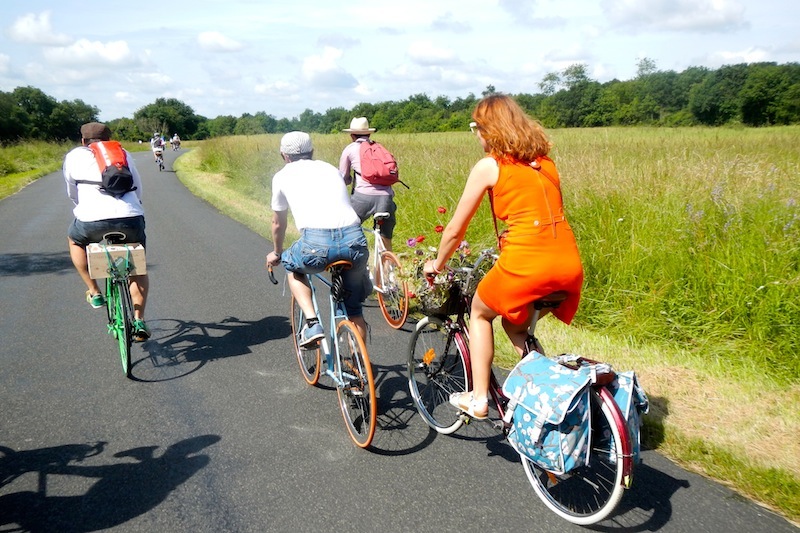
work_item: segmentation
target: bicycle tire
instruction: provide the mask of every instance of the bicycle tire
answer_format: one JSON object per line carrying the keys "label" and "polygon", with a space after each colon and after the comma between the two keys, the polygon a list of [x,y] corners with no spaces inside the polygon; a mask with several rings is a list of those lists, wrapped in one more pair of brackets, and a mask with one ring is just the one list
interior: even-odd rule
{"label": "bicycle tire", "polygon": [[346,427],[354,443],[361,448],[366,448],[371,444],[375,431],[377,420],[377,408],[374,379],[371,365],[365,344],[354,324],[348,320],[342,320],[337,327],[337,342],[336,373],[344,383],[337,388],[339,403]]}
{"label": "bicycle tire", "polygon": [[305,323],[305,316],[302,310],[293,296],[291,300],[292,334],[293,342],[296,358],[300,367],[301,373],[305,381],[312,386],[317,384],[320,376],[321,350],[318,344],[316,349],[307,350],[300,347],[299,341],[302,328]]}
{"label": "bicycle tire", "polygon": [[131,356],[132,334],[132,307],[129,289],[124,282],[114,281],[108,281],[106,294],[109,313],[109,332],[117,341],[123,371],[127,377],[131,378]]}
{"label": "bicycle tire", "polygon": [[626,468],[625,462],[633,459],[624,455],[620,429],[611,411],[618,408],[601,397],[596,390],[591,390],[592,410],[592,431],[589,464],[575,469],[560,476],[544,471],[522,454],[520,456],[526,474],[537,495],[548,508],[562,518],[572,523],[583,526],[595,524],[607,518],[614,510],[622,497],[625,488],[623,484],[623,474]]}
{"label": "bicycle tire", "polygon": [[390,251],[383,251],[380,255],[380,264],[375,275],[376,281],[381,288],[383,292],[378,292],[378,300],[383,315],[387,323],[394,329],[400,329],[405,323],[408,313],[408,291],[407,282],[402,280],[400,263],[397,257]]}
{"label": "bicycle tire", "polygon": [[469,377],[468,370],[457,338],[458,332],[448,330],[442,320],[436,317],[425,317],[417,323],[409,345],[407,367],[410,394],[418,412],[427,425],[439,433],[451,434],[460,428],[463,423],[463,418],[460,411],[449,403],[449,398],[452,393],[467,391]]}

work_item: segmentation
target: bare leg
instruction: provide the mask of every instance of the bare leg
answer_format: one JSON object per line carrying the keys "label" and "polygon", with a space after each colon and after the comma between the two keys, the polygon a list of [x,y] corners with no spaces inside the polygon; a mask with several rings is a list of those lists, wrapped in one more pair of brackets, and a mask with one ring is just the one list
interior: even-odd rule
{"label": "bare leg", "polygon": [[351,322],[355,325],[358,332],[364,342],[366,343],[367,337],[367,327],[366,322],[362,316],[356,316],[354,317],[350,317]]}
{"label": "bare leg", "polygon": [[469,328],[470,339],[469,343],[473,381],[473,398],[480,402],[487,400],[492,365],[494,354],[494,340],[492,322],[498,314],[486,306],[476,292],[472,303]]}
{"label": "bare leg", "polygon": [[288,282],[291,292],[297,303],[303,311],[306,319],[315,318],[316,316],[312,300],[312,292],[305,274],[292,272],[288,277]]}
{"label": "bare leg", "polygon": [[74,266],[92,296],[101,292],[95,280],[90,277],[88,266],[88,261],[85,247],[68,238],[70,256]]}
{"label": "bare leg", "polygon": [[392,251],[392,243],[391,239],[388,238],[382,235],[381,234],[381,238],[384,246],[387,251]]}
{"label": "bare leg", "polygon": [[[515,349],[521,357],[525,355],[525,342],[528,336],[528,329],[530,324],[515,325],[503,318],[502,322],[503,328],[514,346]],[[550,312],[550,309],[544,309],[540,311],[539,320]],[[531,303],[528,310],[530,318],[532,318],[534,313],[533,303]]]}
{"label": "bare leg", "polygon": [[149,278],[147,274],[139,276],[133,276],[130,283],[131,297],[134,308],[134,318],[142,320],[144,319],[145,308],[147,296],[149,289]]}

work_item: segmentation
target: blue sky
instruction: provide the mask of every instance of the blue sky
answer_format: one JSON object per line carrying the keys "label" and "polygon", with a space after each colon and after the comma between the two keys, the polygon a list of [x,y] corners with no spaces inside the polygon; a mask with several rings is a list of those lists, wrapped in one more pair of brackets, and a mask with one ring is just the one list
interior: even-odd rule
{"label": "blue sky", "polygon": [[800,0],[374,0],[370,2],[238,0],[167,0],[159,4],[109,1],[100,4],[65,0],[3,1],[0,5],[0,90],[8,92],[19,86],[34,86],[60,101],[80,99],[99,108],[102,121],[129,116],[158,97],[177,98],[207,118],[263,111],[279,118],[297,116],[306,109],[322,113],[333,107],[350,108],[360,102],[401,101],[416,93],[453,98],[479,95],[489,84],[506,93],[536,93],[543,76],[579,62],[587,65],[592,80],[633,79],[638,61],[644,57],[654,60],[658,69],[681,71],[693,65],[717,68],[726,64],[761,61],[800,62]]}

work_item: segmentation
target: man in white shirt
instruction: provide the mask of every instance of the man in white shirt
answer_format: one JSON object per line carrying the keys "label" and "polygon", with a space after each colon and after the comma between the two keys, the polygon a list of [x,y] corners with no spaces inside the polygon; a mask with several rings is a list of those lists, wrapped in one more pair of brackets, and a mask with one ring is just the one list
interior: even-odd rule
{"label": "man in white shirt", "polygon": [[[294,131],[282,136],[280,151],[286,166],[273,176],[271,206],[273,210],[272,235],[274,250],[265,257],[268,266],[281,263],[290,274],[287,279],[291,292],[308,320],[301,334],[300,345],[307,347],[313,346],[325,335],[314,310],[306,274],[321,272],[329,264],[338,260],[349,260],[353,266],[343,272],[344,287],[348,294],[344,302],[349,318],[356,326],[363,339],[366,339],[366,324],[362,315],[362,304],[371,290],[367,272],[368,248],[358,215],[351,206],[347,189],[337,168],[323,161],[312,160],[313,148],[310,136],[305,132]],[[289,208],[302,237],[284,251],[284,241]]]}
{"label": "man in white shirt", "polygon": [[[86,249],[87,244],[100,241],[106,233],[116,231],[126,234],[125,242],[136,242],[146,246],[144,211],[141,204],[142,182],[131,156],[126,152],[128,166],[133,178],[134,189],[118,197],[102,191],[102,178],[100,169],[94,155],[87,145],[94,142],[110,140],[111,131],[104,123],[92,122],[81,126],[82,146],[74,148],[65,157],[63,164],[63,173],[66,183],[68,196],[74,203],[73,213],[75,218],[68,229],[68,239],[70,256],[75,267],[87,287],[86,299],[94,309],[104,307],[105,301],[95,280],[90,277]],[[134,306],[134,340],[141,342],[150,337],[150,331],[144,321],[144,313],[150,278],[145,274],[131,277],[131,296]]]}

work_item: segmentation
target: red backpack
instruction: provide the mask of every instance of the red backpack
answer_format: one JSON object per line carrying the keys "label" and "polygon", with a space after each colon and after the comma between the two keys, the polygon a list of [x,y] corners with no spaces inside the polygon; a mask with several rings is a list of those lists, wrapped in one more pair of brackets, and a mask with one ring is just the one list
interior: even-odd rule
{"label": "red backpack", "polygon": [[391,153],[381,144],[373,140],[367,139],[359,143],[361,177],[366,181],[374,185],[391,186],[399,182],[408,188],[408,186],[399,179],[399,172],[397,162]]}
{"label": "red backpack", "polygon": [[133,183],[133,177],[128,165],[126,154],[119,142],[115,141],[99,141],[88,145],[96,159],[102,178],[100,183],[83,180],[76,180],[76,183],[91,183],[99,186],[101,191],[112,196],[119,198],[125,194],[136,189]]}

